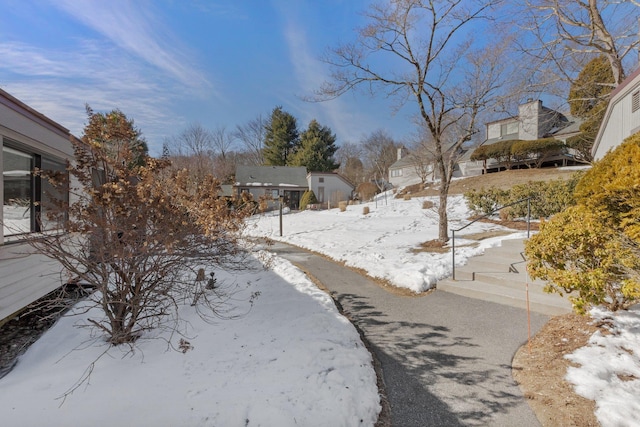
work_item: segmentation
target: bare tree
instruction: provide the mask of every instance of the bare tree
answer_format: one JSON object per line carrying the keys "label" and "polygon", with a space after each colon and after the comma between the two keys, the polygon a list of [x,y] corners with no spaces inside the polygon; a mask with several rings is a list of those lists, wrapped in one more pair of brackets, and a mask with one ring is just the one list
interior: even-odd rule
{"label": "bare tree", "polygon": [[369,23],[358,31],[356,42],[333,48],[324,60],[332,66],[332,79],[321,86],[317,94],[322,99],[332,99],[363,85],[374,92],[379,89],[403,103],[412,98],[420,116],[433,140],[436,170],[440,178],[439,229],[439,241],[448,242],[447,198],[456,158],[461,146],[477,132],[476,121],[479,113],[485,107],[498,87],[497,75],[500,62],[491,59],[489,51],[479,55],[473,48],[471,32],[483,31],[480,21],[487,18],[498,1],[448,0],[395,0],[384,4],[371,6],[366,15]]}
{"label": "bare tree", "polygon": [[421,179],[421,184],[425,184],[429,177],[435,178],[434,160],[435,156],[434,151],[434,147],[429,138],[429,135],[422,133],[414,142],[410,148],[411,152],[409,155],[411,158],[411,163],[416,174]]}
{"label": "bare tree", "polygon": [[235,132],[233,134],[240,142],[244,146],[244,150],[247,154],[246,158],[250,165],[255,166],[263,165],[264,161],[263,152],[267,121],[262,115],[258,115],[257,117],[242,125],[237,125]]}
{"label": "bare tree", "polygon": [[236,154],[233,150],[234,142],[234,138],[232,134],[228,132],[224,126],[222,127],[218,127],[211,132],[211,138],[213,150],[213,169],[214,175],[218,177],[223,183],[232,182],[235,174],[236,164]]}
{"label": "bare tree", "polygon": [[397,150],[400,146],[385,130],[379,129],[374,131],[362,140],[361,145],[364,153],[366,172],[370,180],[374,181],[380,191],[385,191],[389,173],[389,168],[397,159]]}
{"label": "bare tree", "polygon": [[165,142],[168,148],[173,167],[177,169],[187,169],[196,182],[202,182],[205,176],[212,173],[214,166],[213,158],[214,156],[214,141],[212,133],[203,127],[198,123],[192,123],[176,137],[168,138]]}
{"label": "bare tree", "polygon": [[340,165],[339,172],[356,186],[365,181],[364,165],[362,161],[363,153],[363,149],[361,145],[348,142],[344,142],[338,149],[336,153],[336,159]]}
{"label": "bare tree", "polygon": [[591,60],[600,55],[604,56],[608,62],[614,77],[614,86],[622,82],[630,65],[636,62],[636,58],[630,57],[640,44],[637,25],[640,13],[637,2],[629,2],[614,0],[524,0],[521,8],[526,18],[519,20],[519,25],[523,25],[535,38],[521,38],[521,51],[534,60],[531,64],[536,76],[532,77],[533,82],[539,81],[548,92],[550,87],[559,86],[560,91],[559,96],[566,94],[568,84],[572,83],[580,70]]}
{"label": "bare tree", "polygon": [[[116,157],[110,153],[108,141],[98,141],[85,132],[82,142],[72,139],[76,162],[68,168],[78,185],[71,188],[72,201],[54,200],[47,211],[48,221],[60,221],[59,228],[68,232],[35,236],[29,242],[42,253],[60,262],[69,276],[96,289],[90,297],[91,303],[102,310],[103,315],[90,319],[91,324],[106,334],[112,345],[134,342],[144,331],[178,319],[177,310],[180,298],[188,297],[194,304],[201,303],[211,309],[211,315],[220,314],[226,297],[222,288],[208,290],[194,286],[196,268],[243,268],[244,262],[235,257],[242,252],[237,243],[248,209],[239,202],[234,210],[229,209],[227,201],[218,197],[219,183],[209,174],[195,188],[186,170],[164,173],[170,161],[146,157],[142,166],[132,162],[136,155],[129,144],[123,144]],[[63,175],[52,173],[47,177],[53,187],[64,188],[69,184]]]}
{"label": "bare tree", "polygon": [[232,150],[234,143],[234,139],[231,133],[227,132],[226,127],[222,126],[223,127],[218,127],[211,132],[210,131],[212,146],[215,152],[225,158],[228,153]]}

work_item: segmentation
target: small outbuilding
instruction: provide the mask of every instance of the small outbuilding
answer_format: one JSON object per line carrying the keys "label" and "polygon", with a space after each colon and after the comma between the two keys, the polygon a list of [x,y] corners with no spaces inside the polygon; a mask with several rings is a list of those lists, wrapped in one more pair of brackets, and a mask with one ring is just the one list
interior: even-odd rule
{"label": "small outbuilding", "polygon": [[337,206],[340,201],[351,200],[355,186],[340,174],[333,172],[309,172],[307,175],[308,188],[313,191],[319,204],[324,205]]}

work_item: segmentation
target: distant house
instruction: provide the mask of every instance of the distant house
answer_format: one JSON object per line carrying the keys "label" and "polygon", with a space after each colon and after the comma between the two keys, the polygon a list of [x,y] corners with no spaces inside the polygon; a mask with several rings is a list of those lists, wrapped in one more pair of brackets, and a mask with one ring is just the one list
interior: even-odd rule
{"label": "distant house", "polygon": [[338,173],[330,172],[309,172],[307,176],[308,187],[313,191],[319,203],[324,204],[328,203],[332,206],[337,206],[338,202],[352,199],[352,194],[355,188],[354,185]]}
{"label": "distant house", "polygon": [[610,150],[618,146],[626,138],[640,131],[640,68],[639,68],[627,78],[611,92],[609,104],[592,149],[594,160],[599,160]]}
{"label": "distant house", "polygon": [[[67,160],[73,157],[69,130],[0,89],[0,143],[2,147],[0,154],[0,195],[4,203],[0,216],[2,227],[0,234],[0,318],[0,323],[32,302],[61,286],[60,265],[32,251],[23,241],[33,233],[50,230],[44,214],[52,189],[46,180],[32,174],[34,168],[65,172]],[[67,194],[56,194],[56,197],[69,198]]]}
{"label": "distant house", "polygon": [[238,166],[236,169],[236,181],[234,185],[234,193],[239,195],[245,192],[249,193],[257,200],[264,198],[271,200],[278,200],[282,195],[286,206],[293,210],[298,210],[302,194],[309,189],[309,185],[307,181],[307,172],[305,167],[271,166]]}
{"label": "distant house", "polygon": [[433,164],[427,164],[414,154],[409,153],[405,147],[400,147],[397,151],[397,160],[389,168],[389,181],[396,189],[423,182],[419,172],[423,172],[427,174],[431,173],[433,168]]}
{"label": "distant house", "polygon": [[[534,140],[551,137],[562,141],[579,133],[580,120],[544,106],[541,100],[530,100],[518,107],[518,115],[495,121],[486,123],[486,139],[479,146],[488,146],[502,141],[515,140]],[[472,176],[499,170],[505,166],[496,159],[489,159],[485,161],[478,161],[470,160],[475,150],[469,150],[458,160],[461,176]],[[561,165],[575,161],[574,155],[570,151],[566,150],[546,160]],[[526,164],[529,160],[522,160],[519,165],[516,161],[515,167]]]}

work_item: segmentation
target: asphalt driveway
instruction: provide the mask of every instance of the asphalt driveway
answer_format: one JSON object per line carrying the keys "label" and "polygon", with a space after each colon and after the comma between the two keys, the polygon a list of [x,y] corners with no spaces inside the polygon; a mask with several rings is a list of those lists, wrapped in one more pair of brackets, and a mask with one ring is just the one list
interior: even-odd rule
{"label": "asphalt driveway", "polygon": [[[511,361],[516,351],[527,339],[527,314],[524,310],[460,296],[437,290],[422,297],[404,297],[389,293],[370,280],[346,267],[304,250],[281,243],[276,243],[269,250],[293,262],[326,287],[352,320],[363,332],[381,365],[391,412],[391,425],[400,427],[453,426],[538,426],[538,421],[511,376]],[[531,319],[532,333],[536,332],[549,318],[532,312]]]}

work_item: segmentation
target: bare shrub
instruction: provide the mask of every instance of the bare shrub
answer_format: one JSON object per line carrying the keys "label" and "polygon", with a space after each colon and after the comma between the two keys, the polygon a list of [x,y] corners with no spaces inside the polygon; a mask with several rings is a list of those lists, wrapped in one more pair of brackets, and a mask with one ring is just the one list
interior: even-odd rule
{"label": "bare shrub", "polygon": [[368,206],[364,206],[366,207],[363,207],[363,215],[368,215],[370,212],[370,210]]}
{"label": "bare shrub", "polygon": [[348,202],[346,201],[340,201],[338,205],[341,212],[342,212],[346,211],[348,204]]}
{"label": "bare shrub", "polygon": [[432,201],[428,200],[424,200],[422,204],[422,209],[430,209],[434,207],[434,203]]}
{"label": "bare shrub", "polygon": [[[104,138],[118,132],[99,132],[87,125],[82,141],[72,140],[76,162],[66,166],[74,180],[72,203],[56,199],[46,211],[48,221],[57,221],[64,233],[35,236],[29,241],[38,251],[60,262],[69,277],[93,287],[96,291],[89,297],[91,302],[102,310],[104,316],[88,320],[92,325],[105,333],[109,342],[115,345],[133,342],[145,331],[176,320],[177,307],[184,298],[207,305],[213,315],[222,312],[220,302],[228,298],[221,287],[211,290],[201,289],[194,280],[198,268],[244,268],[238,257],[243,252],[237,242],[246,217],[253,207],[247,198],[229,201],[219,196],[220,184],[210,175],[201,177],[196,185],[187,171],[168,171],[169,161],[144,157],[141,162],[133,162],[136,156],[127,140]],[[69,184],[63,177],[51,174],[48,178],[53,187],[66,189]],[[118,126],[132,126],[132,121],[123,121]],[[95,122],[93,112],[89,112],[91,123]],[[210,295],[199,296],[207,291]]]}

